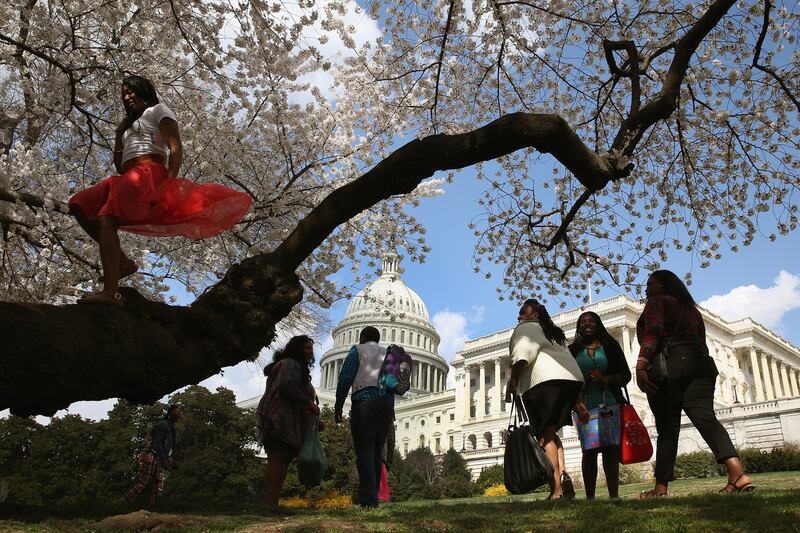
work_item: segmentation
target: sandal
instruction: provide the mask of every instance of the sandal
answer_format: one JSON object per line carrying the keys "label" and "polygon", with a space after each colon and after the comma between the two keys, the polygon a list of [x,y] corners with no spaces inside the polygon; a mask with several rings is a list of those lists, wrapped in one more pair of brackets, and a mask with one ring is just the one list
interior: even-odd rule
{"label": "sandal", "polygon": [[660,493],[656,493],[654,489],[649,490],[640,492],[638,499],[642,500],[658,498],[664,498],[668,497],[668,492]]}
{"label": "sandal", "polygon": [[[729,481],[723,488],[718,491],[720,493],[726,493],[730,494],[737,493],[745,493],[754,491],[756,487],[752,482],[748,483],[743,486],[739,487],[737,484],[742,477],[746,475],[746,473],[742,473],[732,482]],[[729,491],[728,487],[732,487]]]}
{"label": "sandal", "polygon": [[114,293],[113,296],[101,291],[90,293],[77,300],[77,304],[85,304],[94,305],[98,304],[103,305],[111,305],[119,307],[123,307],[123,298],[119,292]]}

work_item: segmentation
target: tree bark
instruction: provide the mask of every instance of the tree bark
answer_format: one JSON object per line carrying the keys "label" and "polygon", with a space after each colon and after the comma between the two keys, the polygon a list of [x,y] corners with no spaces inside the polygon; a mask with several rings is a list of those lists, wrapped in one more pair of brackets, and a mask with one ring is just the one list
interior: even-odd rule
{"label": "tree bark", "polygon": [[[339,225],[378,202],[393,195],[411,192],[421,181],[441,170],[456,169],[493,159],[526,147],[553,154],[586,187],[596,191],[620,173],[586,146],[559,115],[509,114],[473,131],[455,135],[435,135],[406,144],[356,180],[332,192],[306,216],[274,252],[249,258],[231,268],[222,280],[186,308],[146,300],[133,289],[122,289],[125,307],[0,303],[0,409],[8,408],[17,415],[50,415],[76,401],[121,397],[135,403],[150,403],[185,385],[193,384],[219,372],[223,367],[254,359],[261,348],[273,340],[276,326],[302,298],[303,290],[294,271]],[[22,200],[35,205],[38,199],[28,196]]]}

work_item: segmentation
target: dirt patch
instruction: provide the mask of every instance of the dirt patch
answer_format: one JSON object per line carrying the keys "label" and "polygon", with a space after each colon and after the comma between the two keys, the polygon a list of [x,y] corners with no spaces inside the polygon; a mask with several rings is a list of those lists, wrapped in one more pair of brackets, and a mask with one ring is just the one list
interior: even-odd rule
{"label": "dirt patch", "polygon": [[441,520],[431,520],[427,521],[423,521],[418,524],[421,531],[430,532],[439,532],[450,531],[451,529],[449,524]]}
{"label": "dirt patch", "polygon": [[165,530],[175,528],[187,527],[197,522],[195,520],[184,516],[154,513],[143,510],[138,511],[127,514],[108,517],[99,522],[92,524],[92,528],[99,531],[118,530],[132,530],[136,531],[143,530]]}
{"label": "dirt patch", "polygon": [[289,522],[274,524],[258,524],[242,530],[242,533],[286,533],[310,531],[372,531],[372,529],[362,524],[335,520],[317,520],[305,521],[293,520]]}

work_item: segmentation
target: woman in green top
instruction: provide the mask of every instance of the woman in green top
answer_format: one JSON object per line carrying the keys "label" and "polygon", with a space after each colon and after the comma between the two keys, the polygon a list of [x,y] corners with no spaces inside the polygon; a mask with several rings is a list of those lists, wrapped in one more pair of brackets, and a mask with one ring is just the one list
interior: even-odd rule
{"label": "woman in green top", "polygon": [[[601,405],[621,404],[625,401],[621,390],[631,379],[631,373],[620,345],[606,330],[599,316],[593,312],[584,312],[578,319],[576,330],[576,340],[568,347],[575,358],[585,378],[585,384],[579,401],[576,405],[577,415],[584,421],[588,421],[588,410]],[[610,498],[618,498],[619,474],[618,450],[615,445],[603,448],[583,451],[582,466],[583,478],[587,499],[593,499],[595,495],[597,472],[597,455],[602,452],[604,470]]]}

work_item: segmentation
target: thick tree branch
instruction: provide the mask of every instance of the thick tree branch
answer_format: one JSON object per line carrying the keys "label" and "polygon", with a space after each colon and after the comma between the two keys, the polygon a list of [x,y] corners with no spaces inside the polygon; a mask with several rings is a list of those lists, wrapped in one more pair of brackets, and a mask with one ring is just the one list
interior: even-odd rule
{"label": "thick tree branch", "polygon": [[800,113],[800,101],[797,96],[793,93],[782,78],[772,69],[759,63],[761,53],[764,40],[767,35],[772,5],[770,0],[764,0],[764,10],[762,28],[756,46],[752,66],[757,69],[768,74],[777,81],[783,91],[786,95],[793,103]]}
{"label": "thick tree branch", "polygon": [[294,269],[342,223],[374,204],[393,195],[410,193],[422,181],[438,171],[458,169],[483,161],[488,161],[524,148],[534,148],[543,153],[550,153],[566,167],[587,189],[600,190],[608,181],[631,169],[617,170],[583,143],[566,122],[559,115],[514,113],[502,117],[483,127],[466,133],[453,135],[436,135],[413,141],[400,148],[358,179],[334,191],[303,219],[297,227],[275,251],[275,255],[287,269]]}
{"label": "thick tree branch", "polygon": [[[75,401],[120,397],[139,403],[152,402],[186,384],[196,383],[219,372],[220,368],[256,357],[260,349],[272,341],[276,326],[302,298],[303,289],[294,271],[339,225],[380,201],[394,195],[411,192],[421,181],[437,171],[461,168],[530,147],[555,155],[588,189],[596,190],[616,176],[616,170],[582,143],[561,116],[517,113],[505,116],[481,128],[460,135],[436,135],[407,143],[358,179],[332,192],[300,222],[286,240],[273,253],[254,256],[231,268],[222,280],[188,307],[173,307],[144,299],[132,289],[122,289],[126,301],[123,309],[95,306],[0,303],[0,409],[11,408],[15,414],[51,414]],[[41,203],[34,196],[27,201]]]}
{"label": "thick tree branch", "polygon": [[646,130],[660,120],[668,118],[677,108],[681,87],[692,57],[703,40],[716,26],[734,4],[736,0],[715,0],[707,10],[675,45],[673,59],[659,94],[639,110],[624,120],[612,143],[612,153],[623,158],[632,155]]}

